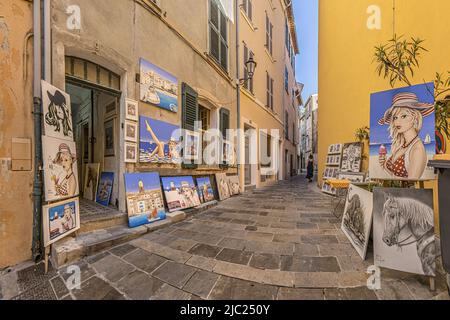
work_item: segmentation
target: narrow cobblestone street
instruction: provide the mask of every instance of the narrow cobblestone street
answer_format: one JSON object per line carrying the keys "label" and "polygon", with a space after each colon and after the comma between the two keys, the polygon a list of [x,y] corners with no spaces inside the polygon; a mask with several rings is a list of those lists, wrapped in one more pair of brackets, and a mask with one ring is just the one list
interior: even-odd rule
{"label": "narrow cobblestone street", "polygon": [[229,300],[240,299],[284,300],[329,299],[442,299],[448,298],[442,273],[437,278],[437,292],[430,292],[427,278],[399,272],[382,270],[382,290],[372,291],[366,287],[367,277],[366,270],[373,262],[373,250],[369,246],[368,259],[363,262],[340,229],[340,221],[332,215],[330,198],[316,191],[313,184],[307,185],[301,177],[221,202],[217,207],[176,224],[78,262],[82,272],[81,290],[68,290],[65,283],[69,276],[66,267],[43,276],[42,263],[17,272],[18,299],[213,299]]}

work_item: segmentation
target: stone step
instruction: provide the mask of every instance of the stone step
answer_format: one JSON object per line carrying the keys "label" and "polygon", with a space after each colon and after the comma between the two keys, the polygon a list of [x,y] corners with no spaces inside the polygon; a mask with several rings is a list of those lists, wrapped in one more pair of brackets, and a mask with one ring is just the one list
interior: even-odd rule
{"label": "stone step", "polygon": [[86,233],[113,227],[117,226],[121,226],[123,227],[127,225],[128,221],[128,217],[126,213],[117,212],[113,214],[95,215],[85,216],[81,216],[81,220],[79,233]]}
{"label": "stone step", "polygon": [[69,237],[53,244],[51,252],[51,260],[54,267],[59,268],[77,261],[87,256],[106,250],[110,248],[135,239],[141,236],[168,226],[174,223],[182,221],[188,217],[204,211],[216,206],[218,202],[214,201],[189,210],[175,212],[167,214],[167,219],[143,226],[135,228],[129,228],[126,222],[111,226],[99,228],[102,224],[106,225],[112,221],[120,222],[123,218],[119,217],[106,219],[103,222],[96,219],[88,223],[78,231],[74,237]]}

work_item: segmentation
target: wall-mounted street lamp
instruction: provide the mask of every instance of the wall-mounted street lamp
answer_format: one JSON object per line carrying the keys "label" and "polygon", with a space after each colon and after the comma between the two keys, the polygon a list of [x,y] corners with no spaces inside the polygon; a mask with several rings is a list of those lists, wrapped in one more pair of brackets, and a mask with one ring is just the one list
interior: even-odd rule
{"label": "wall-mounted street lamp", "polygon": [[253,78],[255,71],[255,70],[257,66],[257,62],[252,58],[254,57],[250,57],[248,61],[245,62],[246,68],[248,75],[246,78],[240,79],[239,80],[241,85],[242,85]]}

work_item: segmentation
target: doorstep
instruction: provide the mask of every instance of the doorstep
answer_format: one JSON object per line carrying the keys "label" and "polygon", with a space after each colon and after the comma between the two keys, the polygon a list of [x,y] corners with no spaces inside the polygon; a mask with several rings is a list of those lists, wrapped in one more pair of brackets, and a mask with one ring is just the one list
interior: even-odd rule
{"label": "doorstep", "polygon": [[126,225],[116,225],[99,229],[93,231],[88,228],[83,229],[90,231],[82,232],[83,228],[73,237],[69,237],[53,244],[51,252],[51,260],[54,267],[59,268],[77,261],[83,258],[135,239],[140,237],[148,233],[161,229],[207,210],[217,205],[217,200],[188,210],[171,213],[167,214],[167,219],[159,221],[146,225],[135,228],[130,228]]}

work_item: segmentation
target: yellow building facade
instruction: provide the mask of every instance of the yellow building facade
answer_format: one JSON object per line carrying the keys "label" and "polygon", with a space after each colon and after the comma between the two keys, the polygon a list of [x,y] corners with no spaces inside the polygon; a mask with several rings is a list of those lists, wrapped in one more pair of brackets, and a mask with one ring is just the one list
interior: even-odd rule
{"label": "yellow building facade", "polygon": [[[409,39],[412,37],[426,40],[423,45],[428,51],[421,56],[420,67],[410,79],[413,85],[434,81],[436,72],[445,73],[450,69],[450,43],[444,40],[450,32],[450,25],[442,14],[450,9],[450,1],[438,0],[425,2],[420,0],[338,0],[319,0],[319,83],[320,105],[318,129],[319,133],[319,176],[321,184],[328,146],[335,143],[355,142],[355,133],[358,128],[369,126],[370,120],[370,94],[390,89],[389,80],[378,76],[374,59],[375,46],[386,43],[395,33]],[[363,164],[363,170],[368,171],[368,145],[364,148],[366,157]],[[395,87],[403,87],[408,85],[398,82]]]}

